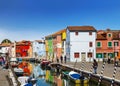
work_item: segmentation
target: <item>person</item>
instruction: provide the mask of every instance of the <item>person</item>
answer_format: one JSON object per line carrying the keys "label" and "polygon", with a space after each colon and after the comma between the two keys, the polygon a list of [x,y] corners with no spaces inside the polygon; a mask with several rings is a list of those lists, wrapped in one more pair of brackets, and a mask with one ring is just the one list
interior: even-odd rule
{"label": "person", "polygon": [[110,64],[110,60],[111,62],[110,57],[108,57],[108,62],[107,60],[108,64]]}
{"label": "person", "polygon": [[66,54],[64,57],[64,61],[66,64]]}
{"label": "person", "polygon": [[61,58],[61,63],[63,63],[63,56],[61,54],[60,60]]}
{"label": "person", "polygon": [[97,74],[97,70],[98,64],[96,60],[94,58],[93,64],[94,74]]}
{"label": "person", "polygon": [[59,59],[57,57],[57,63],[59,63]]}

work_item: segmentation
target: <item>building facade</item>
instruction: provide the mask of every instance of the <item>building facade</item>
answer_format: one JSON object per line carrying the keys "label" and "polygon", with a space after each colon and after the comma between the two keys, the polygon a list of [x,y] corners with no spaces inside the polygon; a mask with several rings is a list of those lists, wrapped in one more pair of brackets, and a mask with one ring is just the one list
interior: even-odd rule
{"label": "building facade", "polygon": [[45,47],[45,43],[44,40],[35,40],[35,42],[34,40],[32,44],[33,50],[33,57],[35,57],[37,59],[41,59],[46,57]]}
{"label": "building facade", "polygon": [[88,62],[91,61],[93,61],[94,58],[96,58],[96,45],[95,47],[96,43],[96,29],[94,27],[90,26],[69,26],[65,29],[67,29],[66,46],[66,52],[67,60],[71,62],[75,62],[76,61],[80,62],[84,60]]}
{"label": "building facade", "polygon": [[96,47],[96,58],[100,59],[101,60],[108,59],[109,57],[114,59],[114,57],[120,58],[120,45],[119,47],[120,43],[120,31],[118,30],[114,30],[106,29],[108,30],[103,30],[97,31]]}

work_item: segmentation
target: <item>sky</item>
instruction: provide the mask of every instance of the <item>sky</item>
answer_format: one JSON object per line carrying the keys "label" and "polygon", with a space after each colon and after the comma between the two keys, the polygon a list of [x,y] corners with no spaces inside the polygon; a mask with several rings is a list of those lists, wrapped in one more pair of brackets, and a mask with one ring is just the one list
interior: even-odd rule
{"label": "sky", "polygon": [[13,42],[14,41],[29,40],[33,41],[35,40],[39,40],[46,36],[54,33],[69,26],[83,26],[88,25],[92,26],[96,28],[96,30],[104,30],[108,28],[109,28],[112,30],[120,30],[120,0],[0,0],[0,42],[4,39],[9,39]]}

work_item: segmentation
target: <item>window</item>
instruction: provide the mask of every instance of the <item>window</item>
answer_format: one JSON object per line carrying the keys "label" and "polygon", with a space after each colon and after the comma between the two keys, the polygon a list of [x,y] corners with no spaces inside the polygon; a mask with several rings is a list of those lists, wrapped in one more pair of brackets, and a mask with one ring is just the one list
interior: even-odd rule
{"label": "window", "polygon": [[114,56],[114,54],[112,53],[108,53],[108,56],[111,58],[115,57]]}
{"label": "window", "polygon": [[75,52],[74,54],[74,58],[79,58],[79,52]]}
{"label": "window", "polygon": [[117,57],[119,53],[117,52],[114,53],[115,57]]}
{"label": "window", "polygon": [[89,35],[92,35],[92,32],[89,32]]}
{"label": "window", "polygon": [[112,34],[110,33],[109,32],[108,37],[112,37]]}
{"label": "window", "polygon": [[97,53],[96,56],[96,58],[102,58],[103,56],[102,55],[104,54],[100,53]]}
{"label": "window", "polygon": [[92,52],[88,52],[88,57],[91,58],[92,56]]}
{"label": "window", "polygon": [[97,42],[97,47],[101,47],[101,42]]}
{"label": "window", "polygon": [[92,47],[93,46],[92,42],[89,42],[89,47]]}
{"label": "window", "polygon": [[108,47],[112,47],[112,42],[108,42]]}
{"label": "window", "polygon": [[75,32],[76,37],[78,34],[78,32]]}
{"label": "window", "polygon": [[118,42],[114,42],[114,46],[119,46],[119,43]]}

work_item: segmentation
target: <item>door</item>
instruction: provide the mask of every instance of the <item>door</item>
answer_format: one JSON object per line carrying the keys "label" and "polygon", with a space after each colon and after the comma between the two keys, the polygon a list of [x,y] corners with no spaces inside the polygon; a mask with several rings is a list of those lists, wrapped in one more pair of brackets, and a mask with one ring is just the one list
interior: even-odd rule
{"label": "door", "polygon": [[81,55],[81,61],[86,61],[85,56],[86,58],[86,53],[84,52],[82,52]]}

